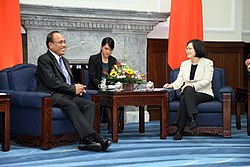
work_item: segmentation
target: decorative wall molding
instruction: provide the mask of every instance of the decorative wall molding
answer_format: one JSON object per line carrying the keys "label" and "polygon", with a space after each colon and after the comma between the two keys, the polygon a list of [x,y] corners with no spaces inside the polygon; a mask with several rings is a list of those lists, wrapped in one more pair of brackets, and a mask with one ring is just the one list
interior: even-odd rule
{"label": "decorative wall molding", "polygon": [[86,31],[90,30],[97,31],[110,31],[119,33],[126,32],[136,32],[141,33],[143,34],[148,33],[152,30],[155,23],[151,24],[146,24],[140,21],[121,22],[114,20],[106,20],[109,22],[105,22],[102,18],[103,23],[102,21],[101,23],[99,19],[87,19],[83,20],[80,18],[76,18],[73,20],[71,20],[67,18],[63,18],[59,16],[39,16],[31,17],[33,16],[22,15],[22,26],[23,24],[25,28],[30,28],[37,29],[42,28],[49,29],[54,28],[64,30],[75,30]]}
{"label": "decorative wall molding", "polygon": [[250,35],[250,30],[243,30],[242,33],[244,35]]}
{"label": "decorative wall molding", "polygon": [[115,48],[112,55],[121,60],[125,54],[128,55],[128,64],[138,67],[138,70],[142,72],[146,72],[147,46],[147,34],[152,30],[154,26],[160,22],[166,21],[170,13],[147,12],[123,10],[114,10],[98,9],[82,8],[60,7],[37,5],[27,5],[21,4],[21,19],[22,25],[27,34],[27,41],[28,63],[36,64],[37,59],[39,56],[47,51],[45,43],[46,37],[49,32],[55,30],[59,30],[64,36],[67,42],[67,51],[65,55],[72,64],[80,64],[87,63],[89,56],[98,53],[100,50],[100,44],[102,39],[107,36],[112,37],[115,41]]}
{"label": "decorative wall molding", "polygon": [[45,28],[50,29],[52,28],[72,30],[98,30],[103,31],[111,30],[115,32],[131,32],[148,33],[152,30],[154,25],[166,20],[170,13],[143,12],[133,11],[112,10],[100,9],[79,8],[59,7],[46,6],[28,5],[21,5],[21,12],[22,24],[26,28]]}

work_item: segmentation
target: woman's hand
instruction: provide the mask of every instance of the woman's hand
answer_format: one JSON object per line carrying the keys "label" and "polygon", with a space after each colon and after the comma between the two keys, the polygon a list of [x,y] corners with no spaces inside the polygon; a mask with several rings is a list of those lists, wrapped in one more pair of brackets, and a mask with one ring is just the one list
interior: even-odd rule
{"label": "woman's hand", "polygon": [[167,83],[162,87],[165,88],[173,88],[173,86],[171,84]]}

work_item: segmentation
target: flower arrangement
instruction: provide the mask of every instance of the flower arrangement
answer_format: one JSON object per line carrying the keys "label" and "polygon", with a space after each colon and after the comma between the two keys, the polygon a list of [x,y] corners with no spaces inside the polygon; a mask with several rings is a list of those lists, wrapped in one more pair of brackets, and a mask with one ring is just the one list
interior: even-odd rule
{"label": "flower arrangement", "polygon": [[118,82],[120,82],[124,84],[127,83],[139,84],[144,83],[146,79],[146,75],[144,74],[139,73],[139,71],[134,70],[131,68],[125,63],[121,62],[117,62],[113,67],[113,68],[108,76],[107,74],[107,84],[111,84],[112,85]]}
{"label": "flower arrangement", "polygon": [[250,72],[250,58],[249,58],[245,61],[245,65],[247,66],[247,71]]}

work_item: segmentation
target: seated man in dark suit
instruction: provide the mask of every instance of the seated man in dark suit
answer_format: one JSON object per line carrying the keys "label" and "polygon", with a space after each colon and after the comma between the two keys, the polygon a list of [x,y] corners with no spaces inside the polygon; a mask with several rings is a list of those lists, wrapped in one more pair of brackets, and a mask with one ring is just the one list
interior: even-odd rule
{"label": "seated man in dark suit", "polygon": [[66,47],[66,43],[64,38],[62,34],[57,31],[52,31],[47,36],[46,43],[48,50],[45,54],[41,55],[38,59],[37,66],[37,71],[36,75],[38,83],[38,90],[43,92],[47,92],[51,94],[52,100],[52,105],[61,109],[69,118],[72,122],[75,128],[81,139],[77,149],[82,150],[88,150],[97,151],[106,150],[113,142],[109,139],[102,138],[93,128],[95,108],[95,103],[89,100],[79,97],[84,93],[86,93],[84,85],[80,84],[75,84],[73,76],[67,59],[63,57]]}

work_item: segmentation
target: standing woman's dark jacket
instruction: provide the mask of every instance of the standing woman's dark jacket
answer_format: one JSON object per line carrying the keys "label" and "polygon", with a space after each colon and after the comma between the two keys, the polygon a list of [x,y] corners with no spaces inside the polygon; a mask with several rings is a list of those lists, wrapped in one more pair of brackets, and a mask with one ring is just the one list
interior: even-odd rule
{"label": "standing woman's dark jacket", "polygon": [[[98,54],[90,56],[88,65],[89,69],[89,76],[88,89],[99,89],[98,86],[101,82],[103,73],[102,70],[103,70],[102,63],[102,58],[101,53],[98,53]],[[113,65],[115,65],[117,62],[116,58],[110,55],[108,58],[108,65],[109,69],[108,72],[109,74],[111,70]]]}

